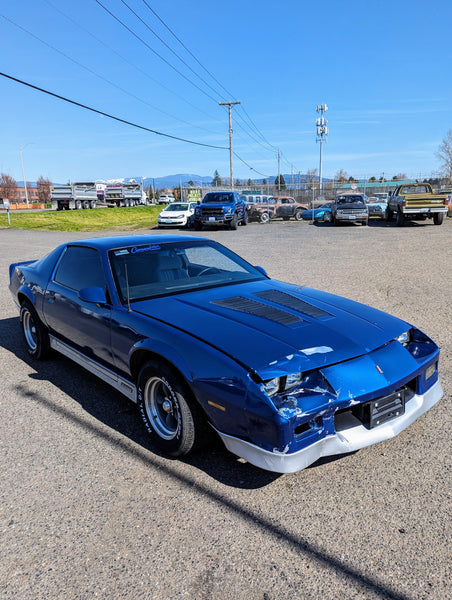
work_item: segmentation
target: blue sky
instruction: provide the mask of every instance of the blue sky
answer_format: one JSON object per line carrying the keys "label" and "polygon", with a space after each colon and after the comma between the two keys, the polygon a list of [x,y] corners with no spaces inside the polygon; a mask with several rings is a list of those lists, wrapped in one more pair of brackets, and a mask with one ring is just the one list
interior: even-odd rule
{"label": "blue sky", "polygon": [[[189,144],[143,131],[82,109],[0,76],[0,107],[2,122],[0,141],[0,170],[22,181],[21,147],[27,180],[36,180],[41,174],[55,182],[136,176],[159,177],[180,172],[211,176],[216,168],[223,177],[229,176],[229,151],[205,146],[228,147],[228,114],[217,102],[240,100],[242,104],[233,108],[234,177],[244,179],[277,174],[277,151],[281,150],[281,172],[296,173],[319,167],[319,148],[315,133],[316,105],[327,102],[329,135],[323,147],[323,176],[332,178],[340,168],[355,177],[390,177],[401,172],[410,177],[429,177],[440,167],[435,152],[452,124],[451,39],[452,11],[450,0],[393,0],[308,3],[301,0],[212,2],[203,0],[78,0],[74,2],[55,0],[4,0],[0,10],[1,72],[93,108],[159,132],[207,145]],[[127,29],[112,17],[101,4],[126,25]],[[184,44],[185,49],[167,29],[165,23]],[[151,31],[167,43],[167,48]]]}

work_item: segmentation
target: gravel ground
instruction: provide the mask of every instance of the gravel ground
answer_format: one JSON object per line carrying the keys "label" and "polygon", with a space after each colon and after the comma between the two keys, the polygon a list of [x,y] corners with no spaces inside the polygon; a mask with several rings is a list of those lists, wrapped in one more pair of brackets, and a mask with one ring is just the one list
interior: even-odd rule
{"label": "gravel ground", "polygon": [[322,461],[296,474],[280,475],[264,472],[237,459],[218,444],[208,453],[177,462],[155,452],[149,443],[134,406],[113,390],[62,356],[38,364],[27,357],[20,335],[18,314],[9,293],[7,271],[10,262],[40,257],[60,242],[89,235],[0,230],[0,362],[3,376],[0,392],[1,499],[0,514],[0,598],[23,600],[93,598],[222,600],[349,599],[445,599],[450,596],[450,406],[452,383],[452,344],[450,318],[452,292],[451,269],[452,219],[440,226],[413,224],[400,228],[373,221],[369,227],[345,226],[337,228],[307,223],[284,222],[199,233],[220,241],[253,263],[263,265],[272,277],[337,293],[390,312],[420,327],[441,346],[440,375],[445,394],[437,405],[396,438],[349,455]]}

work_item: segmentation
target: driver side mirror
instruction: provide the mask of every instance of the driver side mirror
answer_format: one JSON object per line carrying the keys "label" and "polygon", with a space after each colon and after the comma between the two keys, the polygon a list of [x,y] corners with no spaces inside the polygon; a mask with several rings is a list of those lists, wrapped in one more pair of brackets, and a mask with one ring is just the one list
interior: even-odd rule
{"label": "driver side mirror", "polygon": [[100,287],[86,287],[79,290],[78,296],[82,301],[95,304],[99,304],[103,305],[107,304],[106,296],[104,290]]}

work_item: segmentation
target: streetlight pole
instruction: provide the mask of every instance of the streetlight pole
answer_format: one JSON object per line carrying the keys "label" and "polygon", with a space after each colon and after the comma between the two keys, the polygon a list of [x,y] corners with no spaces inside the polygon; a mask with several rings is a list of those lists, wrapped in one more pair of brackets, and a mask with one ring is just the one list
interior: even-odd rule
{"label": "streetlight pole", "polygon": [[232,129],[231,106],[234,105],[241,104],[240,100],[233,102],[229,102],[219,103],[220,106],[228,106],[229,118],[229,143],[230,163],[230,167],[231,189],[235,188],[234,187],[233,172],[233,164],[232,141],[232,135],[233,131]]}
{"label": "streetlight pole", "polygon": [[20,149],[20,153],[22,169],[24,182],[25,195],[26,199],[27,208],[29,208],[29,203],[28,194],[25,176],[23,160],[22,154],[22,150],[28,145],[32,144],[35,142],[30,142],[21,147]]}

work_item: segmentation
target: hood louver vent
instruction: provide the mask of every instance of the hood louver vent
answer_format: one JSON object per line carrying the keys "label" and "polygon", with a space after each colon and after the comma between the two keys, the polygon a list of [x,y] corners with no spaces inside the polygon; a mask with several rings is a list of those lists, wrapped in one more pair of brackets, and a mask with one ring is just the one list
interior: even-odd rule
{"label": "hood louver vent", "polygon": [[265,300],[266,300],[286,307],[314,318],[318,318],[324,316],[329,316],[331,314],[294,296],[278,290],[267,290],[253,294]]}
{"label": "hood louver vent", "polygon": [[295,324],[301,322],[302,318],[282,310],[245,297],[235,296],[237,297],[232,297],[213,301],[210,303],[240,312],[257,316],[270,320],[286,326]]}

